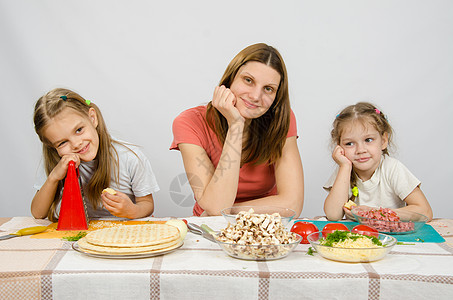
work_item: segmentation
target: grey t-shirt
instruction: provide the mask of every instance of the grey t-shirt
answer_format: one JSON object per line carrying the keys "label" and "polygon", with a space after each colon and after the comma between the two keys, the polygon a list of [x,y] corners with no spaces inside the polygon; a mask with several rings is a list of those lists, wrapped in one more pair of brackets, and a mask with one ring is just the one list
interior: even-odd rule
{"label": "grey t-shirt", "polygon": [[[116,175],[112,172],[111,177],[110,187],[116,190],[127,194],[131,200],[135,203],[135,197],[142,197],[159,191],[159,187],[149,161],[147,157],[142,153],[138,147],[131,145],[124,146],[120,144],[112,143],[118,154],[119,162],[119,183],[115,182]],[[100,207],[93,207],[89,201],[84,196],[84,201],[86,205],[89,218],[116,218],[100,204]],[[84,190],[87,183],[93,174],[95,161],[83,162],[79,165],[79,172],[81,184]],[[41,163],[40,168],[34,187],[37,191],[40,189],[47,179],[43,165]],[[60,211],[58,206],[57,211]]]}
{"label": "grey t-shirt", "polygon": [[[359,205],[365,205],[373,207],[398,208],[406,206],[406,204],[404,200],[416,187],[420,185],[420,181],[397,159],[387,156],[382,156],[380,164],[370,179],[366,181],[363,181],[358,178],[357,183],[359,194],[355,202]],[[338,172],[338,167],[323,187],[326,191],[330,191]],[[349,191],[349,197],[352,194],[351,189]]]}

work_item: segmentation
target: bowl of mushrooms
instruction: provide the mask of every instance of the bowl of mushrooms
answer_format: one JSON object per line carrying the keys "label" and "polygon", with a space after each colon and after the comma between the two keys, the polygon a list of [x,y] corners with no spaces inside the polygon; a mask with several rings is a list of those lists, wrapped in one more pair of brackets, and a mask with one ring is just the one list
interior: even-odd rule
{"label": "bowl of mushrooms", "polygon": [[234,222],[229,222],[227,227],[214,234],[214,237],[218,245],[231,257],[248,260],[273,260],[282,258],[288,256],[299,244],[303,238],[300,235],[286,230],[281,217],[277,214],[271,214],[255,213],[252,208],[248,211],[242,211],[237,214]]}
{"label": "bowl of mushrooms", "polygon": [[222,216],[226,219],[226,221],[232,224],[235,224],[237,219],[238,215],[242,213],[250,212],[254,214],[267,215],[272,215],[276,218],[280,218],[280,219],[284,226],[285,226],[294,218],[296,213],[292,209],[274,206],[237,206],[233,207],[226,208],[221,211]]}

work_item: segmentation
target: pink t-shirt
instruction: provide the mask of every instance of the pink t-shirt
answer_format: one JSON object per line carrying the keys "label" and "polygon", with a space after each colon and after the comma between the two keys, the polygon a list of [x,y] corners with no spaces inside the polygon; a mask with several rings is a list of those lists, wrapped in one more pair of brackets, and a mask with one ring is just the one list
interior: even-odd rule
{"label": "pink t-shirt", "polygon": [[[217,167],[223,148],[220,144],[217,137],[206,122],[206,106],[199,106],[187,110],[181,113],[173,122],[173,132],[174,138],[170,150],[179,150],[178,144],[183,143],[195,144],[203,148],[213,164],[215,169]],[[260,198],[277,194],[276,182],[274,171],[274,165],[268,165],[264,164],[255,166],[251,164],[247,163],[240,168],[239,175],[238,191],[236,197],[236,202]],[[294,113],[291,110],[290,125],[287,137],[297,136],[297,126]],[[196,201],[193,210],[194,215],[199,216],[204,211]]]}

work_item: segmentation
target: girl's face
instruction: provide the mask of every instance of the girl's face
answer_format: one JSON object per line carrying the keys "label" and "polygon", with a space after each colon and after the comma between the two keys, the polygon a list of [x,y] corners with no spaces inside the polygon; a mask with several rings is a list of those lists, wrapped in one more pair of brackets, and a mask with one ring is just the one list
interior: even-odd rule
{"label": "girl's face", "polygon": [[51,120],[43,132],[45,137],[57,151],[60,157],[69,154],[75,154],[79,156],[81,160],[86,162],[91,161],[96,157],[99,146],[99,137],[96,128],[98,124],[97,116],[94,109],[90,108],[88,116],[84,116],[70,108],[66,108],[52,119]]}
{"label": "girl's face", "polygon": [[281,78],[280,74],[274,69],[260,62],[253,61],[249,61],[239,69],[230,87],[230,89],[236,97],[236,107],[245,119],[251,119],[260,117],[269,109],[275,99]]}
{"label": "girl's face", "polygon": [[354,171],[364,181],[370,179],[374,172],[376,170],[380,163],[382,152],[388,145],[388,136],[385,132],[382,136],[370,123],[362,123],[358,121],[353,121],[346,125],[342,132],[340,140],[340,146],[344,149],[346,157],[352,162]]}

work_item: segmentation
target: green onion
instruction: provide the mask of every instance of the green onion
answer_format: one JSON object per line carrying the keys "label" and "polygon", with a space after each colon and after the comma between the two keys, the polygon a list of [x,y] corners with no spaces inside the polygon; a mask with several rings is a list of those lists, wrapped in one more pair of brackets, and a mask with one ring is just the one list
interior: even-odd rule
{"label": "green onion", "polygon": [[82,231],[73,236],[63,237],[62,239],[69,241],[77,241],[82,238],[86,236],[87,234],[87,232],[82,232]]}

